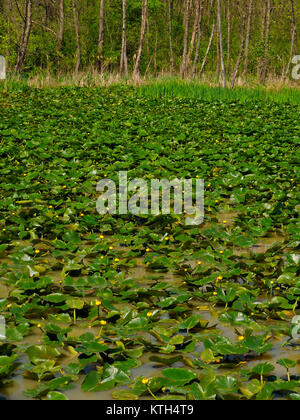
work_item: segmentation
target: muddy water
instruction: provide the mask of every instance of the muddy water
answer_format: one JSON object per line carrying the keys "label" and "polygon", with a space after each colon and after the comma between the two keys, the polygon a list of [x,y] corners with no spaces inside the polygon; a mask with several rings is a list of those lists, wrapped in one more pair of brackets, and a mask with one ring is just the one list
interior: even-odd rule
{"label": "muddy water", "polygon": [[[267,361],[273,363],[276,367],[274,375],[281,377],[285,377],[286,373],[284,368],[275,363],[281,358],[287,358],[295,361],[298,363],[296,368],[291,371],[292,375],[300,375],[300,358],[299,347],[294,347],[282,348],[281,343],[285,340],[282,337],[281,340],[272,340],[273,349],[262,357],[259,357],[247,362],[247,367],[252,367],[258,363]],[[218,316],[223,309],[214,307],[202,301],[193,301],[194,313],[209,321],[210,325],[216,324],[221,333],[232,340],[236,340],[236,334],[234,329],[218,322]],[[7,398],[11,400],[20,400],[25,399],[23,392],[28,389],[36,388],[37,382],[23,377],[22,372],[17,372],[10,386],[4,388],[0,391]],[[81,385],[84,378],[82,374],[79,381],[75,384],[73,389],[69,390],[63,393],[71,400],[107,400],[111,399],[111,391],[107,391],[98,393],[86,393],[81,390]],[[154,273],[147,269],[142,258],[137,258],[135,267],[127,271],[126,276],[135,280],[142,286],[147,286]],[[132,374],[134,378],[141,375],[148,377],[160,375],[161,366],[155,362],[150,360],[152,354],[148,353],[143,355],[141,362],[141,366],[133,370]],[[248,249],[234,249],[235,255],[249,255],[250,252],[257,253],[266,253],[276,242],[283,243],[285,238],[277,236],[273,236],[269,238],[262,238],[257,245]],[[165,281],[174,286],[182,285],[182,277],[169,273],[155,273],[156,278],[159,277],[161,281]],[[30,337],[26,337],[24,345],[32,345],[41,343],[43,334],[37,328]],[[229,227],[232,225],[237,214],[222,214],[219,219],[222,224],[226,219],[226,223]],[[0,299],[8,298],[9,293],[9,288],[0,283]],[[88,330],[85,326],[79,326],[73,329],[72,336],[79,336]],[[62,365],[65,366],[72,362],[73,356],[66,351],[63,356]],[[51,277],[58,282],[62,279],[60,271],[50,273]],[[184,367],[183,363],[179,362],[172,367]],[[202,345],[201,344],[196,352],[203,351]],[[21,362],[26,364],[27,360],[24,358]],[[223,371],[227,368],[219,368]],[[271,322],[265,325],[270,326]],[[1,264],[5,260],[0,260]]]}
{"label": "muddy water", "polygon": [[9,295],[9,291],[8,287],[0,283],[0,299],[6,299]]}
{"label": "muddy water", "polygon": [[238,256],[247,255],[251,253],[258,254],[264,254],[270,250],[275,244],[283,244],[285,239],[281,236],[274,235],[274,236],[262,238],[259,240],[258,244],[251,247],[247,249],[237,248],[234,249],[234,254]]}
{"label": "muddy water", "polygon": [[[297,367],[291,371],[292,375],[300,375],[300,358],[299,347],[282,348],[281,343],[285,340],[281,336],[281,340],[272,340],[273,349],[263,356],[254,359],[247,362],[247,368],[253,367],[258,363],[271,362],[275,367],[274,375],[284,378],[286,375],[286,370],[275,362],[282,358],[287,358],[297,362]],[[225,308],[217,308],[210,304],[195,300],[192,304],[195,308],[194,313],[209,321],[210,325],[217,324],[217,329],[221,331],[223,335],[234,341],[236,340],[236,331],[231,327],[218,322],[218,316]],[[18,372],[10,386],[0,391],[4,396],[11,400],[27,400],[23,393],[26,389],[36,388],[37,382],[23,377],[22,372]],[[75,384],[73,389],[69,390],[63,393],[71,400],[110,400],[112,391],[108,391],[95,393],[86,393],[81,390],[81,385],[84,379],[84,375],[81,375],[79,381]],[[149,358],[155,354],[149,353],[145,353],[142,357],[141,362],[141,366],[132,371],[133,378],[143,375],[147,377],[159,376],[162,366],[158,363],[151,361]],[[42,340],[42,332],[37,328],[30,337],[26,337],[24,344],[29,345],[39,344]],[[63,357],[60,362],[62,366],[66,366],[73,361],[74,356],[64,350]],[[75,337],[80,335],[86,332],[86,326],[78,326],[73,329],[71,335]],[[138,266],[137,274],[144,276],[148,273],[145,267]],[[264,324],[269,327],[278,325],[275,321],[265,321]],[[181,362],[177,362],[171,367],[187,367]],[[242,366],[227,371],[232,373],[237,372],[244,366]],[[198,353],[203,351],[203,346],[201,343],[196,350]],[[219,368],[220,373],[226,373],[227,370],[224,366]],[[164,281],[171,276],[166,275]],[[21,362],[26,363],[25,357]],[[98,331],[88,330],[96,333]]]}

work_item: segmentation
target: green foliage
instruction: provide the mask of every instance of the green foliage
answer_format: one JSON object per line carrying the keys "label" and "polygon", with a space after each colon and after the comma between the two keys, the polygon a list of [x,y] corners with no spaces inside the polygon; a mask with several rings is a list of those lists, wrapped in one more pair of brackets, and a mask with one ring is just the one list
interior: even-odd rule
{"label": "green foliage", "polygon": [[[204,97],[156,96],[147,91],[122,85],[104,89],[89,88],[31,89],[18,84],[1,89],[0,230],[0,313],[6,320],[7,340],[0,344],[0,389],[2,394],[22,376],[35,382],[24,394],[29,398],[55,400],[73,396],[72,392],[102,392],[118,399],[252,399],[299,399],[299,377],[295,368],[293,346],[297,345],[291,320],[299,310],[300,292],[299,261],[299,167],[297,160],[299,141],[299,104],[276,100],[271,104],[265,100],[207,99],[212,92],[204,93]],[[96,183],[104,177],[117,180],[119,170],[128,170],[130,178],[203,178],[206,182],[206,217],[204,226],[186,227],[185,214],[142,217],[99,215],[96,210]]]}

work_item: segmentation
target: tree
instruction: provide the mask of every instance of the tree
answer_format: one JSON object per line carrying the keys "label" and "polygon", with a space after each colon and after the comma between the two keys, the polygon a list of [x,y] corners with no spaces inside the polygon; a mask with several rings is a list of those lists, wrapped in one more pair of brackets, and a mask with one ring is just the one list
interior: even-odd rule
{"label": "tree", "polygon": [[[84,71],[92,65],[102,73],[107,70],[128,76],[131,61],[134,77],[138,77],[142,71],[142,62],[144,74],[154,75],[162,73],[178,73],[181,77],[211,75],[215,71],[221,86],[226,86],[230,75],[230,85],[235,85],[240,74],[246,78],[251,75],[264,84],[270,73],[283,80],[289,77],[294,56],[298,54],[298,26],[300,22],[300,0],[247,0],[246,6],[243,0],[150,0],[100,0],[94,1],[80,0],[0,0],[0,52],[6,56],[8,67],[16,73],[23,71],[37,73],[46,69],[50,73],[58,68],[60,73],[80,70]],[[242,34],[243,6],[246,12],[245,30]]]}
{"label": "tree", "polygon": [[242,23],[241,38],[241,42],[239,55],[232,75],[231,84],[231,88],[233,89],[235,85],[237,76],[238,75],[238,71],[243,57],[245,44],[246,42],[246,28],[247,8],[247,0],[244,0],[244,4],[241,6],[243,7],[242,14]]}
{"label": "tree", "polygon": [[200,72],[200,76],[202,76],[203,72],[207,62],[208,57],[212,44],[215,33],[216,25],[217,24],[213,23],[210,37],[208,45],[205,56],[204,57],[201,67]]}
{"label": "tree", "polygon": [[123,11],[122,16],[122,45],[121,56],[120,67],[120,71],[121,75],[123,72],[127,77],[128,75],[128,68],[127,47],[127,38],[126,29],[127,9],[127,0],[122,0]]}
{"label": "tree", "polygon": [[27,50],[31,31],[32,27],[32,0],[26,0],[25,9],[25,14],[23,28],[22,36],[18,51],[17,63],[16,64],[14,74],[16,75],[21,69],[24,63]]}
{"label": "tree", "polygon": [[294,0],[290,0],[290,4],[291,22],[291,40],[290,55],[285,74],[285,78],[287,78],[290,70],[290,68],[293,58],[297,53],[297,45],[296,47],[297,41],[297,29],[296,22],[295,9]]}
{"label": "tree", "polygon": [[168,4],[169,20],[169,41],[170,57],[170,61],[171,73],[173,73],[175,69],[174,66],[174,60],[173,41],[173,0],[168,0]]}
{"label": "tree", "polygon": [[222,26],[221,11],[221,7],[220,0],[217,0],[217,13],[218,21],[219,41],[219,49],[220,53],[221,69],[222,85],[224,89],[226,86],[226,75],[224,59],[223,40]]}
{"label": "tree", "polygon": [[190,43],[190,45],[187,56],[187,64],[190,65],[192,55],[194,51],[196,39],[200,30],[201,22],[201,5],[202,1],[200,0],[195,0],[195,13],[193,29],[191,38]]}
{"label": "tree", "polygon": [[247,76],[248,72],[249,60],[249,49],[250,45],[251,27],[252,22],[253,6],[253,0],[249,0],[248,12],[247,31],[246,35],[245,52],[244,68],[243,75],[246,76]]}
{"label": "tree", "polygon": [[133,75],[135,79],[139,77],[140,73],[140,67],[143,48],[144,40],[145,40],[146,28],[148,13],[148,0],[142,0],[142,17],[141,30],[139,46],[134,69]]}
{"label": "tree", "polygon": [[269,52],[269,44],[270,38],[269,40],[270,35],[271,15],[271,0],[267,0],[266,7],[266,18],[265,39],[265,45],[264,54],[263,65],[261,81],[264,85],[265,84],[268,71],[269,64],[269,60],[268,56]]}
{"label": "tree", "polygon": [[77,6],[76,0],[72,0],[73,15],[74,21],[75,32],[77,44],[77,57],[75,69],[75,74],[78,74],[80,68],[81,62],[81,42],[79,24],[79,20]]}
{"label": "tree", "polygon": [[61,51],[63,43],[64,35],[65,18],[64,7],[64,0],[60,0],[59,3],[59,28],[57,36],[57,55],[59,55]]}
{"label": "tree", "polygon": [[189,24],[190,4],[190,0],[185,0],[184,20],[183,24],[184,28],[184,45],[182,61],[181,68],[181,74],[182,78],[184,78],[186,74],[187,64],[188,42],[189,28]]}
{"label": "tree", "polygon": [[97,66],[97,70],[102,73],[104,68],[103,57],[104,36],[104,20],[105,4],[105,0],[100,0],[99,19],[99,26],[98,47]]}
{"label": "tree", "polygon": [[197,26],[197,42],[195,55],[193,65],[193,67],[192,74],[194,78],[196,76],[197,66],[199,61],[200,47],[201,42],[202,38],[202,33],[201,28],[203,9],[203,0],[199,0],[199,16]]}

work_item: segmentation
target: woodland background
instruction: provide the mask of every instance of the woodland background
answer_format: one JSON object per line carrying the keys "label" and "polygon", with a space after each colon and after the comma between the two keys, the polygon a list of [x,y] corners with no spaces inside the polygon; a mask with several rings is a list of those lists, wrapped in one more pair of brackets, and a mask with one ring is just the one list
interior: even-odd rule
{"label": "woodland background", "polygon": [[16,75],[20,73],[31,76],[39,72],[47,74],[65,74],[73,72],[93,71],[102,74],[120,74],[125,77],[156,76],[167,74],[179,75],[183,78],[193,78],[210,77],[217,78],[222,84],[229,83],[233,87],[239,78],[253,78],[264,84],[271,78],[289,79],[293,56],[300,52],[298,48],[298,31],[300,23],[300,0],[0,0],[0,53],[7,58],[9,70]]}

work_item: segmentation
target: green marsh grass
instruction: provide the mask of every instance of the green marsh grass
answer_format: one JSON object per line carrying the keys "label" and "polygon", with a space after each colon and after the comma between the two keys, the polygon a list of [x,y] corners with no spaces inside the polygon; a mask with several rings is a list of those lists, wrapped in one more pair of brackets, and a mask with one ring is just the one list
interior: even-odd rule
{"label": "green marsh grass", "polygon": [[266,101],[278,103],[288,103],[296,105],[300,105],[300,90],[296,88],[292,88],[288,87],[279,89],[268,89],[261,87],[251,88],[237,87],[233,89],[217,87],[213,87],[189,81],[170,80],[166,80],[162,82],[147,83],[139,87],[140,93],[144,96],[149,96],[153,98],[176,98],[174,97],[182,98],[201,99],[207,101],[220,101],[233,102],[237,101],[242,103],[249,102],[253,102]]}
{"label": "green marsh grass", "polygon": [[38,75],[33,78],[29,78],[21,75],[15,78],[9,75],[7,80],[0,82],[0,92],[4,90],[11,91],[22,91],[32,88],[48,88],[53,89],[61,87],[88,87],[92,88],[116,86],[129,87],[135,87],[138,95],[149,97],[157,99],[162,98],[182,98],[199,99],[210,102],[219,101],[247,103],[252,102],[288,103],[294,105],[300,105],[300,90],[296,85],[294,86],[289,83],[285,85],[281,82],[273,82],[264,87],[254,82],[246,84],[243,86],[237,86],[233,89],[228,88],[224,89],[217,86],[217,83],[201,82],[190,80],[183,80],[177,77],[142,78],[138,80],[133,80],[130,78],[123,78],[118,75],[101,75],[90,72],[86,72],[76,76],[72,75],[66,76],[52,76]]}

